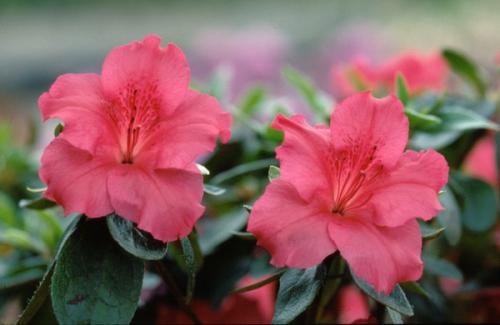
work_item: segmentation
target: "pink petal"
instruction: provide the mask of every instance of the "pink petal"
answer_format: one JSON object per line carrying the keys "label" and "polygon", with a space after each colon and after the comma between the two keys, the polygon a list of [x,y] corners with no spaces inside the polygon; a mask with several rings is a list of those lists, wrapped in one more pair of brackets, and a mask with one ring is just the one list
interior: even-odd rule
{"label": "pink petal", "polygon": [[95,74],[64,74],[57,78],[51,87],[49,91],[42,94],[39,99],[39,106],[44,120],[52,118],[60,118],[64,123],[64,131],[59,135],[74,146],[88,151],[93,153],[97,144],[108,143],[112,143],[115,139],[109,119],[105,111],[107,103],[102,92],[100,80],[99,76]]}
{"label": "pink petal", "polygon": [[494,133],[490,133],[477,142],[469,153],[464,164],[465,169],[468,173],[485,181],[490,183],[491,185],[496,186],[500,180],[496,166],[495,149],[495,140]]}
{"label": "pink petal", "polygon": [[425,152],[406,151],[398,162],[394,169],[381,179],[379,183],[372,190],[372,197],[370,201],[375,209],[374,222],[382,226],[399,226],[411,219],[418,218],[425,220],[429,220],[438,214],[443,209],[438,199],[438,193],[448,181],[448,166],[446,161],[442,155],[433,150]]}
{"label": "pink petal", "polygon": [[339,299],[339,322],[342,324],[351,324],[357,321],[366,321],[370,316],[369,310],[366,298],[355,285],[349,285],[342,288],[339,292],[338,301]]}
{"label": "pink petal", "polygon": [[40,179],[46,184],[48,188],[44,196],[57,202],[64,208],[65,216],[74,213],[82,213],[92,218],[104,216],[110,214],[113,210],[110,203],[107,191],[106,184],[109,172],[116,164],[111,158],[100,155],[94,157],[86,151],[73,146],[67,141],[61,138],[56,138],[48,145],[43,154],[41,159],[42,163],[39,173]]}
{"label": "pink petal", "polygon": [[254,234],[258,239],[257,244],[268,250],[272,256],[271,263],[278,267],[286,266],[298,268],[307,268],[318,264],[327,256],[335,252],[336,248],[328,234],[328,225],[332,219],[331,214],[325,212],[325,205],[318,201],[307,202],[302,199],[293,185],[281,179],[275,179],[267,188],[262,197],[255,203],[249,218],[248,231]]}
{"label": "pink petal", "polygon": [[159,127],[156,135],[151,138],[156,142],[144,144],[146,151],[138,157],[138,162],[146,160],[153,161],[153,165],[157,168],[183,168],[194,161],[202,155],[213,151],[218,137],[225,143],[230,139],[231,133],[230,129],[232,121],[231,115],[221,109],[217,100],[213,97],[190,90],[187,95],[183,103],[169,115],[165,116],[164,120]]}
{"label": "pink petal", "polygon": [[398,282],[417,280],[422,276],[423,264],[420,258],[422,243],[420,231],[418,224],[415,220],[411,220],[401,226],[392,228],[377,226],[354,217],[336,217],[329,227],[331,237],[337,246],[341,254],[347,261],[350,267],[355,274],[369,283],[378,291],[389,294]]}
{"label": "pink petal", "polygon": [[105,59],[102,69],[102,84],[106,96],[111,99],[117,99],[131,87],[143,94],[148,93],[155,94],[159,92],[161,108],[166,111],[173,110],[181,103],[188,89],[189,81],[189,68],[185,57],[181,50],[173,44],[169,44],[165,49],[160,47],[161,39],[155,35],[149,35],[142,42],[136,41],[126,45],[114,48]]}
{"label": "pink petal", "polygon": [[313,127],[307,124],[304,117],[299,115],[295,115],[289,118],[279,114],[273,122],[272,127],[284,131],[284,141],[276,150],[276,156],[280,163],[280,178],[294,185],[304,199],[308,200],[317,193],[318,189],[326,193],[330,193],[329,182],[330,177],[329,172],[330,133],[329,129],[321,127]]}
{"label": "pink petal", "polygon": [[186,236],[191,232],[195,223],[201,216],[204,210],[200,204],[203,194],[203,180],[201,175],[190,171],[175,169],[168,169],[146,170],[137,165],[130,165],[124,164],[113,170],[108,177],[107,186],[111,203],[115,212],[119,215],[138,224],[139,228],[152,234],[154,238],[166,242],[173,241]]}
{"label": "pink petal", "polygon": [[374,151],[374,159],[379,160],[387,167],[394,166],[401,155],[408,141],[408,121],[404,113],[402,103],[394,96],[389,96],[382,99],[378,99],[371,96],[369,92],[363,92],[349,97],[339,104],[332,114],[331,123],[331,137],[336,150],[352,150],[357,147],[357,150],[363,152]]}

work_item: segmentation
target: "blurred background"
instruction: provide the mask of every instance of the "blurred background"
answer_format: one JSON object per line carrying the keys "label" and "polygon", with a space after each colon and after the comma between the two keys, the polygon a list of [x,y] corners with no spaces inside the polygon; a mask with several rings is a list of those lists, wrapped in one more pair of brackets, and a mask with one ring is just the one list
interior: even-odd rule
{"label": "blurred background", "polygon": [[[37,99],[41,92],[45,91],[58,75],[69,72],[97,72],[106,54],[111,48],[143,37],[151,32],[160,35],[165,42],[174,42],[183,48],[192,66],[193,80],[203,80],[223,64],[232,75],[234,92],[240,91],[248,83],[262,81],[274,83],[277,89],[282,89],[280,71],[282,66],[291,65],[312,76],[320,87],[330,93],[329,73],[330,65],[361,53],[380,60],[403,50],[413,49],[426,53],[448,47],[460,49],[478,60],[491,64],[500,43],[498,12],[500,12],[500,3],[494,0],[472,1],[297,1],[223,1],[61,1],[49,0],[15,1],[1,0],[0,5],[0,115],[24,125],[22,116],[31,115],[38,125]],[[27,141],[26,125],[15,129],[19,134],[17,141]]]}

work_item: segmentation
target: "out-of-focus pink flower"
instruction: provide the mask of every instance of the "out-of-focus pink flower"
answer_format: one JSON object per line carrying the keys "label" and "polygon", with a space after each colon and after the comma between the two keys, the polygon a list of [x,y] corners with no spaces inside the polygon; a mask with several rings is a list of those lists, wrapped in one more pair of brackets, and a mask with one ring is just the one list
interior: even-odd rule
{"label": "out-of-focus pink flower", "polygon": [[498,186],[498,173],[496,165],[495,138],[494,133],[490,133],[479,140],[472,149],[465,160],[464,167],[466,172],[489,183],[494,186]]}
{"label": "out-of-focus pink flower", "polygon": [[389,293],[397,282],[419,279],[422,273],[421,248],[422,242],[416,217],[428,221],[442,210],[437,194],[446,183],[448,176],[448,166],[443,156],[433,150],[416,152],[409,150],[404,152],[408,139],[408,122],[401,103],[394,95],[383,99],[376,99],[367,92],[351,96],[338,105],[332,114],[330,127],[322,126],[311,127],[300,114],[289,118],[279,115],[273,123],[273,127],[285,133],[283,144],[277,149],[277,157],[280,161],[281,175],[270,183],[262,197],[255,203],[249,219],[248,230],[257,236],[257,244],[267,249],[272,254],[272,265],[305,268],[319,264],[324,258],[338,250],[356,274],[371,284],[379,291]]}
{"label": "out-of-focus pink flower", "polygon": [[366,298],[355,285],[349,285],[340,289],[338,296],[339,306],[338,317],[339,323],[344,324],[351,324],[357,322],[365,322],[369,319],[370,315],[369,309]]}
{"label": "out-of-focus pink flower", "polygon": [[458,292],[462,285],[462,281],[460,280],[455,279],[446,277],[440,277],[439,279],[439,283],[442,290],[445,295],[450,296],[451,296]]}
{"label": "out-of-focus pink flower", "polygon": [[255,27],[238,31],[226,29],[214,29],[205,31],[195,40],[194,51],[196,56],[194,74],[204,79],[220,66],[228,68],[232,78],[230,86],[230,97],[233,99],[252,83],[263,82],[274,84],[280,79],[280,70],[284,64],[288,45],[283,35],[275,29],[264,27]]}
{"label": "out-of-focus pink flower", "polygon": [[[192,309],[200,319],[202,323],[211,324],[267,324],[271,323],[274,311],[274,305],[276,285],[274,282],[260,288],[247,292],[231,295],[226,298],[219,309],[213,309],[209,302],[202,300],[195,300],[192,305]],[[158,312],[157,321],[158,324],[189,324],[193,322],[180,310],[162,304]],[[260,280],[248,277],[239,282],[238,288],[254,283]]]}
{"label": "out-of-focus pink flower", "polygon": [[224,143],[230,136],[231,116],[221,110],[217,101],[213,98],[189,89],[189,67],[182,51],[172,44],[161,49],[159,36],[150,35],[141,42],[136,42],[113,49],[105,59],[101,74],[66,74],[59,77],[47,92],[40,97],[39,104],[43,119],[60,118],[64,123],[64,131],[46,147],[41,160],[40,178],[48,186],[45,196],[63,206],[66,215],[74,212],[83,213],[91,218],[103,217],[113,212],[137,224],[139,228],[149,232],[157,239],[164,241],[172,241],[187,235],[204,210],[200,203],[203,193],[203,179],[195,164],[195,160],[202,154],[212,151],[219,135]]}
{"label": "out-of-focus pink flower", "polygon": [[414,52],[408,52],[396,57],[395,57],[380,65],[371,64],[369,60],[365,57],[355,57],[350,63],[332,66],[332,81],[334,90],[340,92],[342,96],[347,96],[357,91],[365,90],[376,91],[395,92],[396,76],[401,73],[404,77],[411,96],[429,90],[440,91],[444,89],[449,68],[440,54],[433,54],[428,56],[424,56]]}

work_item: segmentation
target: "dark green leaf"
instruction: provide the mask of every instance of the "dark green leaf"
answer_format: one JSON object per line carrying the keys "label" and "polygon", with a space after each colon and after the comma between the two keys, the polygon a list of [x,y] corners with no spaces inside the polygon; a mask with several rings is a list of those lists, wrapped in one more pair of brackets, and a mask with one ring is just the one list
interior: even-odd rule
{"label": "dark green leaf", "polygon": [[409,98],[409,94],[404,76],[402,74],[398,73],[396,81],[397,96],[400,99],[404,106],[406,106],[408,102]]}
{"label": "dark green leaf", "polygon": [[446,49],[441,53],[451,68],[456,74],[460,76],[470,84],[482,98],[485,95],[486,87],[485,83],[482,79],[480,75],[479,71],[475,64],[468,58],[463,54],[457,51],[450,49]]}
{"label": "dark green leaf", "polygon": [[247,115],[251,115],[258,109],[260,105],[263,101],[266,93],[264,88],[260,87],[256,87],[252,88],[247,92],[239,106],[240,110],[245,114]]}
{"label": "dark green leaf", "polygon": [[280,175],[280,169],[277,167],[273,165],[272,164],[269,168],[268,173],[268,177],[269,181],[273,181],[272,180],[279,177]]}
{"label": "dark green leaf", "polygon": [[463,197],[463,202],[462,221],[464,226],[471,231],[476,232],[483,232],[488,230],[493,227],[496,221],[497,203],[496,193],[492,187],[487,183],[481,180],[466,176],[461,174],[455,173],[453,176],[453,189],[460,193]]}
{"label": "dark green leaf", "polygon": [[461,236],[462,230],[462,226],[460,218],[460,211],[458,205],[451,189],[446,185],[443,192],[439,198],[444,208],[444,210],[437,216],[437,220],[440,225],[444,227],[444,234],[448,242],[452,245],[456,245],[459,241]]}
{"label": "dark green leaf", "polygon": [[233,231],[230,233],[235,236],[242,239],[249,240],[256,240],[256,238],[252,233],[246,232]]}
{"label": "dark green leaf", "polygon": [[277,161],[273,159],[263,159],[261,160],[255,161],[240,165],[237,166],[221,173],[212,178],[211,183],[217,185],[223,182],[233,178],[247,173],[256,171],[262,169],[269,168],[267,167]]}
{"label": "dark green leaf", "polygon": [[183,237],[180,241],[182,247],[184,259],[186,266],[188,281],[186,293],[186,303],[189,304],[192,298],[195,286],[196,276],[196,269],[195,254],[191,242],[188,237]]}
{"label": "dark green leaf", "polygon": [[216,218],[202,218],[199,222],[200,229],[203,229],[203,232],[199,234],[199,244],[204,255],[210,254],[214,249],[232,236],[233,232],[243,228],[247,221],[248,215],[244,210],[240,209],[235,212],[226,214]]}
{"label": "dark green leaf", "polygon": [[84,323],[129,323],[134,315],[139,299],[143,276],[144,266],[141,260],[125,252],[112,238],[108,231],[105,220],[99,219],[90,219],[83,221],[66,242],[56,263],[51,286],[51,297],[54,311],[59,323],[65,324]]}
{"label": "dark green leaf", "polygon": [[419,222],[422,237],[424,240],[428,240],[433,239],[439,236],[439,235],[446,229],[442,227],[440,228],[435,228],[428,224],[424,222]]}
{"label": "dark green leaf", "polygon": [[462,280],[463,278],[461,271],[454,265],[447,260],[441,259],[428,255],[422,257],[424,263],[425,271],[429,273],[434,275],[446,277],[459,280]]}
{"label": "dark green leaf", "polygon": [[218,196],[224,194],[226,191],[226,189],[213,185],[208,184],[204,184],[204,192],[211,195]]}
{"label": "dark green leaf", "polygon": [[58,205],[54,202],[45,198],[41,198],[37,199],[30,200],[24,199],[19,201],[19,207],[24,208],[26,208],[36,210],[41,210],[50,208],[55,206]]}
{"label": "dark green leaf", "polygon": [[54,136],[56,137],[63,131],[64,127],[60,122],[55,128],[54,131]]}
{"label": "dark green leaf", "polygon": [[386,306],[386,310],[388,318],[391,324],[402,324],[405,322],[403,322],[401,314],[393,309]]}
{"label": "dark green leaf", "polygon": [[109,231],[114,240],[125,250],[136,257],[146,260],[160,260],[167,254],[167,244],[155,239],[150,233],[138,229],[134,223],[115,214],[112,214],[106,218]]}
{"label": "dark green leaf", "polygon": [[441,118],[442,122],[438,127],[440,132],[445,131],[463,131],[479,129],[483,129],[498,130],[498,125],[479,114],[470,109],[465,108],[460,106],[444,106],[437,115]]}
{"label": "dark green leaf", "polygon": [[0,225],[2,224],[6,226],[13,227],[15,227],[17,222],[16,214],[15,205],[12,199],[7,195],[1,192],[0,193]]}
{"label": "dark green leaf", "polygon": [[427,292],[418,282],[410,281],[408,282],[406,282],[400,283],[400,285],[403,289],[417,294],[424,297],[429,298],[429,294]]}
{"label": "dark green leaf", "polygon": [[325,267],[321,264],[318,266],[307,269],[289,269],[281,276],[278,294],[275,306],[275,310],[273,320],[273,324],[281,324],[290,323],[308,307],[313,301],[317,295],[323,283],[326,273]]}
{"label": "dark green leaf", "polygon": [[356,276],[351,269],[351,274],[354,280],[358,287],[368,295],[377,301],[386,306],[391,308],[400,313],[407,316],[413,316],[413,309],[400,286],[396,285],[391,293],[392,294],[387,295],[376,291],[372,286],[362,279]]}

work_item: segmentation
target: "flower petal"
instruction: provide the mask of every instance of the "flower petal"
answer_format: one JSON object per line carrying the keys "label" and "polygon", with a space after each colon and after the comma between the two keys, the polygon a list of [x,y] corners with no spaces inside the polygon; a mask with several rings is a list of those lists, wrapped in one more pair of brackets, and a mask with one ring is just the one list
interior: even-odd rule
{"label": "flower petal", "polygon": [[337,246],[341,254],[347,261],[352,271],[359,277],[371,284],[377,291],[389,294],[398,282],[418,280],[421,276],[423,271],[423,264],[420,257],[422,244],[419,226],[415,220],[411,220],[401,226],[392,228],[386,227],[379,227],[355,217],[338,217],[329,225],[329,234]]}
{"label": "flower petal", "polygon": [[195,223],[205,209],[200,204],[203,194],[203,180],[201,175],[187,170],[171,169],[146,170],[136,165],[128,165],[124,164],[114,170],[108,177],[107,187],[114,211],[119,215],[138,224],[139,228],[152,234],[154,238],[166,242],[173,241],[186,236],[191,232]]}
{"label": "flower petal", "polygon": [[408,121],[404,113],[402,104],[395,96],[389,96],[382,99],[378,99],[371,96],[369,92],[364,92],[349,97],[339,104],[332,114],[331,121],[331,136],[335,149],[339,151],[356,149],[360,152],[367,152],[374,151],[373,158],[380,161],[385,167],[393,167],[401,155],[408,141]]}
{"label": "flower petal", "polygon": [[57,78],[51,87],[49,91],[42,94],[39,99],[39,106],[44,120],[52,118],[60,118],[64,123],[64,129],[60,136],[68,141],[74,146],[88,151],[94,153],[97,144],[110,143],[116,138],[113,135],[109,118],[106,114],[105,109],[106,101],[102,92],[100,77],[96,74],[64,74]]}
{"label": "flower petal", "polygon": [[155,35],[149,35],[142,42],[136,41],[129,44],[114,48],[105,59],[102,69],[102,84],[106,96],[111,99],[116,99],[131,86],[143,93],[159,92],[161,106],[166,112],[175,109],[182,101],[188,89],[189,81],[189,69],[187,61],[182,51],[172,43],[165,48],[160,47],[161,39]]}
{"label": "flower petal", "polygon": [[286,266],[298,268],[307,268],[318,264],[326,257],[336,251],[336,247],[328,235],[328,225],[332,219],[331,214],[325,212],[324,205],[319,202],[307,202],[302,199],[293,185],[281,179],[275,179],[267,188],[263,196],[255,204],[249,217],[248,230],[258,238],[257,244],[268,250],[272,256],[271,263],[278,267]]}
{"label": "flower petal", "polygon": [[371,189],[373,195],[370,201],[375,209],[374,222],[379,225],[392,227],[401,225],[411,219],[418,218],[425,220],[429,220],[438,214],[443,209],[438,199],[438,193],[447,182],[448,176],[448,166],[446,161],[442,155],[433,150],[425,152],[406,151],[402,156],[393,170],[383,177],[375,188]]}
{"label": "flower petal", "polygon": [[202,155],[213,151],[216,145],[217,137],[220,137],[223,143],[229,141],[231,134],[230,128],[232,121],[231,115],[221,109],[217,100],[213,97],[190,90],[187,95],[185,101],[174,111],[169,115],[165,117],[163,122],[159,125],[157,133],[150,138],[153,142],[148,142],[144,144],[144,150],[138,157],[137,162],[152,163],[155,168],[183,168],[193,162]]}
{"label": "flower petal", "polygon": [[328,162],[329,164],[330,134],[329,129],[317,126],[313,127],[307,124],[304,117],[300,115],[295,115],[290,118],[278,114],[272,125],[273,128],[284,131],[284,141],[276,150],[276,156],[280,163],[280,178],[294,185],[297,190],[305,200],[310,200],[312,196],[316,194],[319,189],[326,193],[330,193],[329,171]]}
{"label": "flower petal", "polygon": [[43,154],[41,159],[42,163],[39,173],[40,178],[47,186],[47,190],[44,195],[49,199],[54,200],[64,208],[65,216],[74,213],[82,213],[92,218],[104,216],[110,214],[113,210],[111,206],[107,192],[106,183],[109,171],[117,164],[112,159],[106,158],[101,155],[93,156],[86,151],[73,146],[67,141],[61,138],[56,138],[48,145]]}

